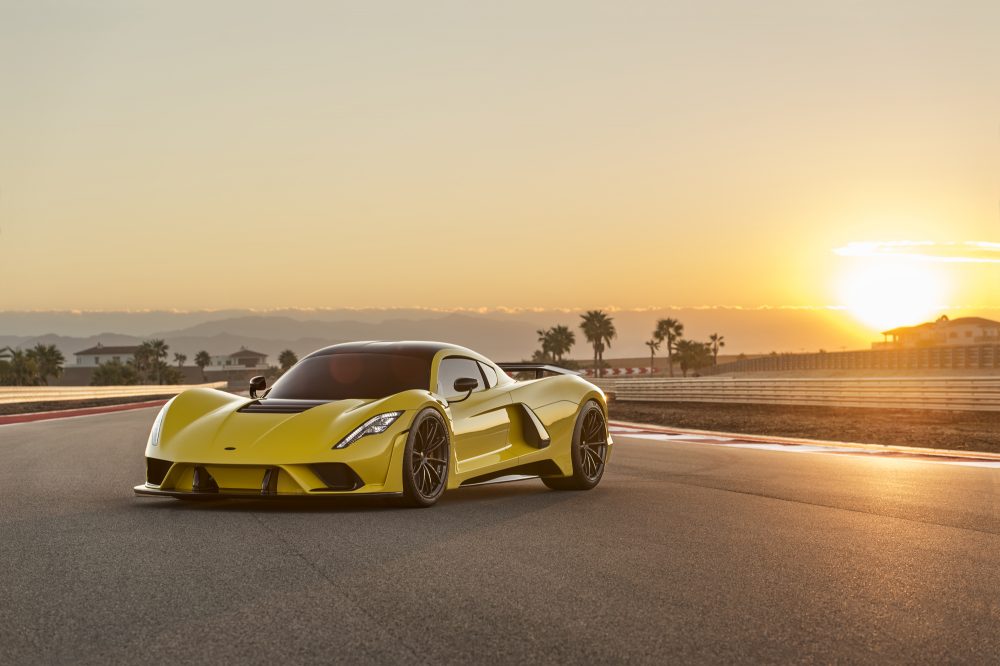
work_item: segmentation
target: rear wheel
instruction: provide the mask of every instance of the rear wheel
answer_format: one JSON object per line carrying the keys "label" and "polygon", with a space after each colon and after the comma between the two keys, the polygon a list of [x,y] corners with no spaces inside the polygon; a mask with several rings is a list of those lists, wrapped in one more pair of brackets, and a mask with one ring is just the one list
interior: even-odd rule
{"label": "rear wheel", "polygon": [[576,421],[571,449],[573,472],[572,476],[542,478],[543,483],[550,488],[558,490],[588,490],[596,486],[602,478],[608,451],[608,436],[607,423],[602,409],[596,401],[591,400],[587,402],[581,410]]}
{"label": "rear wheel", "polygon": [[434,408],[428,408],[416,416],[408,435],[402,464],[403,486],[403,500],[406,505],[416,507],[428,507],[436,503],[446,488],[448,475],[450,456],[450,444],[448,428],[440,414]]}

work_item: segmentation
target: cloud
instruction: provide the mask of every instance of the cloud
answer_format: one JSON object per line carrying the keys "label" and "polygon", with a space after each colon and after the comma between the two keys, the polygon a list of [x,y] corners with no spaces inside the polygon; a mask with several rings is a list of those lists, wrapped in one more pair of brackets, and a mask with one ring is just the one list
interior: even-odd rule
{"label": "cloud", "polygon": [[953,241],[945,242],[923,241],[856,241],[832,250],[837,255],[851,257],[885,257],[902,258],[923,261],[950,263],[1000,263],[1000,242],[976,241]]}

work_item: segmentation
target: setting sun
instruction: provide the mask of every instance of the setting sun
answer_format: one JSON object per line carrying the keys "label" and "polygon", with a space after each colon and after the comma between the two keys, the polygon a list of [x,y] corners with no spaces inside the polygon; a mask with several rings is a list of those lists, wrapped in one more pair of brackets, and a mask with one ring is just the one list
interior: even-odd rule
{"label": "setting sun", "polygon": [[882,330],[898,326],[915,324],[932,319],[945,304],[948,295],[947,282],[941,270],[931,264],[902,260],[884,260],[874,259],[866,263],[853,265],[841,275],[837,287],[840,302],[859,321],[877,330]]}

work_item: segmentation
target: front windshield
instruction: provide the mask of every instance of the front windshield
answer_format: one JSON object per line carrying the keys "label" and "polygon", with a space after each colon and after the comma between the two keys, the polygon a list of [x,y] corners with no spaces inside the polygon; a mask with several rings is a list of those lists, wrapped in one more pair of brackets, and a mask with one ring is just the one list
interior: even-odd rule
{"label": "front windshield", "polygon": [[310,400],[373,399],[381,398],[410,389],[429,389],[430,379],[430,359],[415,356],[385,353],[339,353],[306,358],[287,371],[274,385],[266,398]]}

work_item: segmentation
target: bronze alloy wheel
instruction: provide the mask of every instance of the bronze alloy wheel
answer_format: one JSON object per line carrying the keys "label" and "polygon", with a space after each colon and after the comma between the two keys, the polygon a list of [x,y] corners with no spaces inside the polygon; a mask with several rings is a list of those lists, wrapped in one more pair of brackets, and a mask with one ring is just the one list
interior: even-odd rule
{"label": "bronze alloy wheel", "polygon": [[585,403],[578,414],[571,445],[571,455],[573,466],[573,474],[565,477],[542,477],[543,483],[550,488],[558,490],[588,490],[596,486],[602,478],[609,450],[607,422],[602,407],[596,402],[592,400]]}
{"label": "bronze alloy wheel", "polygon": [[404,498],[407,504],[420,507],[432,506],[446,489],[449,468],[450,450],[449,431],[443,419],[435,409],[427,409],[420,413],[414,421],[407,441],[403,464]]}
{"label": "bronze alloy wheel", "polygon": [[587,410],[584,415],[578,449],[579,453],[581,471],[586,479],[596,484],[603,474],[608,447],[607,442],[608,437],[607,428],[602,411],[598,408]]}

